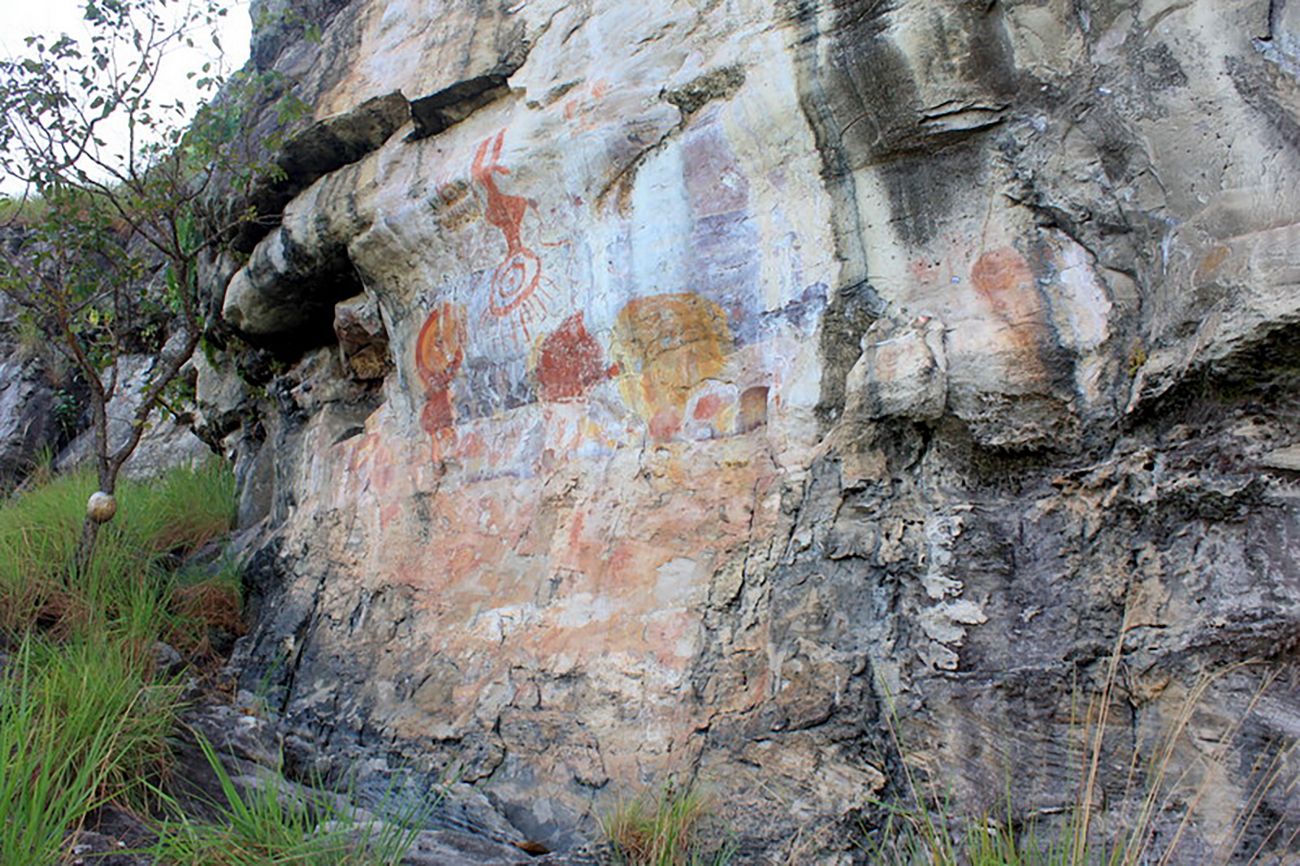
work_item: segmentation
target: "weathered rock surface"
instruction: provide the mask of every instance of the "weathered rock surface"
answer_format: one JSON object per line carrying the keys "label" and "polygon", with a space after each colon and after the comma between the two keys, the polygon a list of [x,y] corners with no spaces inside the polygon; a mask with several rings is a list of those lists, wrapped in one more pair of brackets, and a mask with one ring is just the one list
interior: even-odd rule
{"label": "weathered rock surface", "polygon": [[[703,780],[729,809],[748,861],[832,862],[853,857],[857,819],[874,797],[906,794],[903,758],[921,758],[964,809],[992,809],[1012,777],[1015,812],[1052,815],[1073,801],[1083,732],[1070,707],[1101,691],[1117,644],[1116,736],[1150,756],[1204,676],[1217,672],[1170,761],[1213,777],[1214,795],[1178,842],[1183,863],[1220,844],[1253,784],[1252,760],[1299,732],[1300,580],[1296,474],[1300,317],[1300,15],[1293,0],[996,0],[455,4],[327,3],[319,45],[272,39],[264,51],[326,120],[400,91],[416,118],[297,194],[224,291],[225,318],[262,345],[316,347],[249,393],[226,398],[199,379],[205,414],[257,407],[228,437],[268,540],[248,576],[261,623],[244,648],[247,681],[267,684],[288,734],[312,760],[391,759],[436,777],[453,765],[527,838],[557,849],[580,842],[618,796],[671,774]],[[1251,844],[1300,815],[1281,787],[1269,791],[1245,835]],[[1106,762],[1100,787],[1115,816],[1132,793],[1126,753]],[[1226,730],[1242,750],[1214,756]],[[1185,798],[1156,823],[1175,827]]]}
{"label": "weathered rock surface", "polygon": [[0,364],[0,484],[11,486],[31,470],[41,446],[57,438],[56,427],[54,390],[44,376],[40,364],[31,360],[15,359]]}
{"label": "weathered rock surface", "polygon": [[0,364],[0,489],[10,489],[32,470],[43,447],[49,447],[61,439],[58,411],[59,398],[69,396],[57,394],[46,364],[30,346],[25,346],[18,332],[18,319],[16,307],[6,296],[0,295],[0,352],[5,358]]}

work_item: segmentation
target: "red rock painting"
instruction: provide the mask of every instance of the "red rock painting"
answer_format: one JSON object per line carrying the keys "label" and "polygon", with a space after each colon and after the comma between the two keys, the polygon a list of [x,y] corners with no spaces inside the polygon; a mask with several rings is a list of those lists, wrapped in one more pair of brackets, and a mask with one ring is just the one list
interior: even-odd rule
{"label": "red rock painting", "polygon": [[719,412],[723,405],[722,398],[716,394],[708,394],[698,400],[693,413],[694,419],[698,421],[708,421],[714,418]]}
{"label": "red rock painting", "polygon": [[422,428],[431,436],[432,459],[436,462],[441,461],[445,451],[455,443],[454,421],[455,417],[451,399],[451,386],[464,360],[465,330],[463,307],[444,301],[430,313],[417,338],[415,349],[415,365],[426,392],[426,402],[421,415]]}
{"label": "red rock painting", "polygon": [[611,84],[604,80],[598,80],[587,87],[583,88],[563,102],[563,112],[567,124],[574,133],[592,130],[600,126],[605,119],[600,110],[601,103],[611,90]]}
{"label": "red rock painting", "polygon": [[563,402],[581,399],[593,387],[616,373],[616,368],[606,365],[601,347],[586,329],[583,314],[579,312],[568,318],[541,342],[537,355],[535,373],[541,399],[547,402]]}
{"label": "red rock painting", "polygon": [[497,185],[496,175],[508,175],[511,171],[500,164],[505,134],[504,128],[496,136],[483,140],[476,150],[471,169],[471,177],[482,189],[486,197],[485,220],[501,232],[506,244],[506,255],[494,269],[491,279],[488,312],[497,317],[513,315],[525,338],[530,339],[529,324],[545,310],[537,296],[542,274],[542,264],[536,253],[524,244],[522,237],[523,220],[531,204],[526,198],[503,192]]}

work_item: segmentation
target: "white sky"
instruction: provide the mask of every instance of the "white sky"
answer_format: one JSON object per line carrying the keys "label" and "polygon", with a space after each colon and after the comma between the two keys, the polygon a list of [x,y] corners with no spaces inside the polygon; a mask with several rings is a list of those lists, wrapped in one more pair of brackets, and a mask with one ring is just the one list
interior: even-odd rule
{"label": "white sky", "polygon": [[[89,41],[83,17],[84,3],[77,0],[0,0],[0,56],[24,55],[27,50],[24,40],[28,35],[43,34],[49,36],[65,33],[84,43]],[[186,73],[199,70],[205,61],[216,61],[215,52],[205,35],[196,39],[196,48],[192,50],[181,48],[168,55],[156,86],[151,94],[156,103],[167,102],[179,97],[192,112],[197,100],[196,90]],[[248,0],[226,0],[228,10],[218,34],[225,52],[222,62],[227,74],[240,68],[248,57],[251,26]],[[21,190],[14,190],[0,178],[0,193],[19,194]]]}

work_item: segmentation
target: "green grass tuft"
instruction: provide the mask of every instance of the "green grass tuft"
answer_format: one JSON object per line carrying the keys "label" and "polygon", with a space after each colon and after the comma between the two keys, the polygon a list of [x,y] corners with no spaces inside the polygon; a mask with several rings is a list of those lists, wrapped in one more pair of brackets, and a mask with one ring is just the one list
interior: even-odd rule
{"label": "green grass tuft", "polygon": [[152,681],[148,656],[126,642],[88,638],[71,640],[57,645],[35,636],[23,640],[0,679],[0,866],[42,866],[59,862],[68,832],[76,830],[89,812],[106,801],[130,802],[143,793],[144,781],[156,777],[166,764],[167,753],[165,739],[174,724],[179,690],[174,684]]}
{"label": "green grass tuft", "polygon": [[656,793],[643,795],[621,803],[602,820],[602,832],[614,850],[617,861],[625,866],[726,866],[735,854],[729,844],[711,850],[701,841],[703,825],[710,814],[711,806],[707,796],[694,786],[684,789],[666,785]]}
{"label": "green grass tuft", "polygon": [[198,469],[180,469],[148,482],[126,482],[118,488],[119,512],[116,519],[101,529],[92,563],[82,574],[73,565],[87,497],[97,488],[93,473],[80,471],[59,477],[0,506],[0,631],[15,636],[33,627],[56,637],[111,631],[142,638],[159,635],[167,615],[168,578],[163,566],[168,555],[188,553],[225,534],[232,524],[235,500],[233,475],[225,465],[214,464]]}
{"label": "green grass tuft", "polygon": [[207,740],[198,735],[199,744],[220,785],[225,803],[214,804],[219,820],[210,823],[194,821],[182,815],[159,828],[159,841],[146,852],[161,866],[266,866],[270,864],[318,864],[322,866],[397,866],[409,850],[431,805],[417,804],[386,822],[360,821],[332,797],[316,793],[306,795],[290,791],[284,782],[263,784],[241,792],[225,768],[216,751]]}

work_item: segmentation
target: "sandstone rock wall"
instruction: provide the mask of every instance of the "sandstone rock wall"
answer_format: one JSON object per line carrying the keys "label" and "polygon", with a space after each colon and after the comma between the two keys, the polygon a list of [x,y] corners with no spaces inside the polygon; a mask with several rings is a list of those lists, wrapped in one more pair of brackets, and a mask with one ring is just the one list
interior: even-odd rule
{"label": "sandstone rock wall", "polygon": [[[251,342],[281,356],[273,365],[240,361],[252,387],[200,371],[199,400],[242,467],[245,521],[261,521],[268,542],[249,573],[261,623],[245,651],[246,680],[270,693],[298,752],[407,763],[436,774],[453,763],[526,835],[553,847],[573,843],[620,793],[671,774],[702,778],[730,808],[748,859],[826,861],[854,857],[851,837],[872,798],[907,793],[901,750],[931,766],[961,804],[988,809],[1015,777],[1014,809],[1049,814],[1072,802],[1080,734],[1070,706],[1099,691],[1119,642],[1118,728],[1148,753],[1204,675],[1246,658],[1264,661],[1219,675],[1175,758],[1191,767],[1219,726],[1235,722],[1258,745],[1298,734],[1294,661],[1300,626],[1295,462],[1300,276],[1300,9],[1293,0],[915,0],[441,3],[355,2],[302,7],[322,25],[320,42],[267,35],[258,61],[284,71],[318,114],[298,146],[337,157],[307,161],[278,227],[260,239],[224,288],[223,317]],[[1221,772],[1213,810],[1179,844],[1206,851],[1252,783],[1249,762]],[[1295,805],[1271,793],[1263,813],[1295,822]],[[1125,798],[1123,761],[1103,785],[1113,803]]]}

